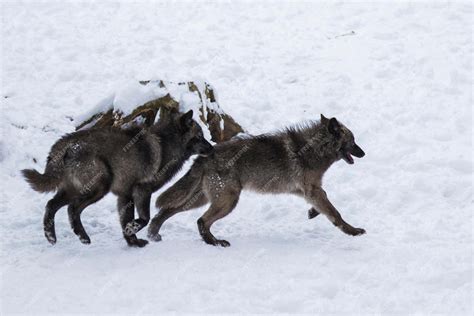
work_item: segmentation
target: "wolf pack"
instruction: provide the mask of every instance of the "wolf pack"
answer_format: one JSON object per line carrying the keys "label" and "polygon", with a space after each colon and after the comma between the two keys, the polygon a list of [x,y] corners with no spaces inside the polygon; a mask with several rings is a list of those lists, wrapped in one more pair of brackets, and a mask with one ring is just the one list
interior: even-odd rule
{"label": "wolf pack", "polygon": [[[109,191],[117,196],[117,206],[122,233],[127,245],[134,247],[143,247],[148,244],[148,240],[138,238],[137,233],[148,225],[148,239],[152,241],[162,241],[161,230],[165,222],[176,214],[194,209],[209,204],[208,208],[197,221],[197,227],[200,235],[205,243],[216,246],[229,247],[230,243],[213,235],[210,229],[214,223],[231,213],[238,203],[242,190],[249,190],[262,193],[296,195],[307,201],[310,206],[306,216],[310,219],[322,214],[344,233],[353,236],[364,234],[364,229],[355,227],[347,223],[329,200],[322,186],[323,176],[332,164],[340,160],[353,165],[354,157],[361,158],[366,154],[356,143],[353,133],[336,118],[327,118],[321,115],[319,120],[309,121],[277,131],[256,136],[237,136],[228,141],[213,145],[205,139],[202,128],[193,118],[193,111],[182,113],[170,111],[151,126],[138,126],[126,128],[106,127],[78,131],[64,136],[53,145],[48,156],[44,174],[32,169],[22,170],[22,174],[33,189],[39,192],[56,192],[46,205],[43,221],[44,235],[49,243],[56,244],[55,214],[66,205],[71,228],[82,244],[90,244],[91,240],[81,221],[81,214],[87,207],[103,198]],[[157,214],[151,219],[150,210],[151,196],[178,173],[189,158],[198,155],[186,174],[159,196],[156,201]]]}

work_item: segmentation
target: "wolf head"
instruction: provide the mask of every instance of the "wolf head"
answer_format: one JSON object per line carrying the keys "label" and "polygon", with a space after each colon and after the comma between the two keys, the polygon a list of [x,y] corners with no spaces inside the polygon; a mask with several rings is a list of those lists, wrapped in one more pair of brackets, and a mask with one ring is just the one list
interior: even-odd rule
{"label": "wolf head", "polygon": [[352,132],[335,118],[328,119],[321,114],[321,123],[326,127],[328,132],[333,139],[336,145],[337,154],[339,159],[343,159],[349,164],[353,164],[354,162],[353,156],[360,158],[365,156],[364,152],[355,142],[354,136]]}
{"label": "wolf head", "polygon": [[181,141],[185,146],[186,152],[190,155],[197,154],[203,156],[207,156],[213,151],[213,147],[204,137],[202,129],[198,123],[193,119],[193,111],[191,110],[181,115],[176,115],[174,119],[177,124],[179,128]]}

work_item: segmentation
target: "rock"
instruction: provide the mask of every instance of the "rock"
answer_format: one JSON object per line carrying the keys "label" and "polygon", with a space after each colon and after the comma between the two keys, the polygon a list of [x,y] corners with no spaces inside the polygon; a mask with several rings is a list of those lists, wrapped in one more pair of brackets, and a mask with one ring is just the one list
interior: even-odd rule
{"label": "rock", "polygon": [[212,86],[204,82],[199,83],[195,82],[176,83],[159,80],[141,81],[130,86],[105,99],[95,107],[92,111],[79,120],[76,130],[113,126],[118,127],[139,126],[143,125],[150,126],[157,120],[158,113],[162,117],[172,111],[185,112],[192,109],[197,113],[202,126],[208,129],[212,141],[218,143],[228,140],[237,134],[243,132],[242,127],[230,116],[223,111],[216,99]]}

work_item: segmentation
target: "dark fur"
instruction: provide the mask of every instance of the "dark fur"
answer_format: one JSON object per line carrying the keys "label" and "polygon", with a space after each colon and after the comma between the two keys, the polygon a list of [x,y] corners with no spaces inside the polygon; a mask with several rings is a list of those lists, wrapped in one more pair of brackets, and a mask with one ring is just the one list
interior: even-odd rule
{"label": "dark fur", "polygon": [[[73,230],[83,243],[87,244],[91,242],[81,222],[80,215],[85,208],[99,200],[110,191],[118,196],[118,208],[124,237],[130,246],[143,247],[148,241],[137,238],[135,234],[150,222],[150,195],[162,186],[180,169],[187,158],[193,154],[207,155],[212,151],[212,147],[204,138],[201,128],[192,118],[193,113],[191,111],[182,115],[172,113],[164,117],[156,124],[148,128],[133,128],[127,129],[109,128],[85,130],[66,135],[54,144],[48,157],[44,175],[32,169],[22,171],[24,176],[33,189],[40,192],[57,191],[56,195],[47,203],[44,219],[44,230],[47,240],[54,245],[56,241],[54,222],[54,216],[61,207],[68,205],[68,215]],[[138,219],[134,219],[134,208],[138,212]]]}
{"label": "dark fur", "polygon": [[335,162],[343,158],[349,164],[353,163],[352,155],[363,158],[364,153],[354,140],[353,134],[334,118],[328,119],[321,115],[321,121],[287,129],[278,133],[238,139],[216,145],[214,153],[210,156],[196,159],[191,169],[184,177],[157,198],[156,205],[160,211],[153,219],[149,227],[148,237],[156,241],[161,240],[159,232],[161,227],[166,220],[177,213],[211,203],[210,207],[198,221],[199,232],[206,243],[214,245],[229,246],[228,241],[216,239],[209,230],[212,224],[230,213],[237,203],[242,189],[248,189],[260,192],[277,193],[290,193],[303,197],[313,206],[308,212],[308,217],[312,218],[321,213],[325,214],[333,224],[349,235],[359,235],[365,233],[363,229],[353,227],[344,221],[338,211],[329,201],[321,186],[324,173]]}

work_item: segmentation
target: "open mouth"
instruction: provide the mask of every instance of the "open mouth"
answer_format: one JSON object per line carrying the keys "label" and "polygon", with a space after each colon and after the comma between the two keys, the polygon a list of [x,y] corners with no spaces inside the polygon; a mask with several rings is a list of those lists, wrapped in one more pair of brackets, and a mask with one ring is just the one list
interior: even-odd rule
{"label": "open mouth", "polygon": [[346,151],[347,152],[343,152],[343,159],[349,164],[354,164],[354,160],[353,157],[352,157],[350,152]]}

